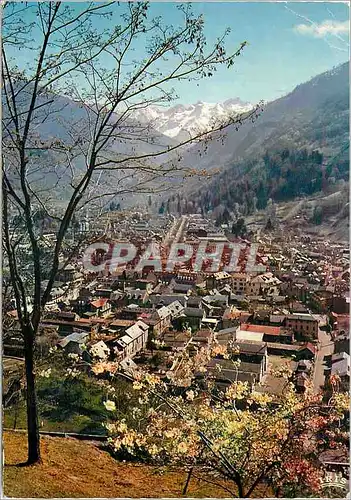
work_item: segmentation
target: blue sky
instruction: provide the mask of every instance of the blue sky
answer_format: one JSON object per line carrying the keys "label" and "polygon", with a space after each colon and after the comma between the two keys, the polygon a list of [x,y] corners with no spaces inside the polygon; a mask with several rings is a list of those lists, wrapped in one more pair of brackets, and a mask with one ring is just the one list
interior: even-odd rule
{"label": "blue sky", "polygon": [[[211,102],[216,102],[237,96],[244,100],[252,102],[272,100],[291,91],[294,87],[312,77],[348,60],[349,56],[349,39],[348,26],[350,9],[346,3],[316,2],[284,2],[280,3],[270,2],[200,2],[194,4],[194,11],[204,13],[209,41],[214,39],[228,25],[232,30],[229,39],[229,47],[236,47],[243,39],[249,42],[242,56],[238,58],[235,67],[229,71],[221,70],[211,79],[201,82],[198,87],[191,85],[179,87],[182,102],[191,103],[199,100]],[[170,18],[170,12],[174,13],[174,4],[158,4],[153,7],[166,18]]]}
{"label": "blue sky", "polygon": [[[205,15],[205,31],[209,42],[214,42],[227,26],[231,28],[227,46],[233,50],[245,39],[249,44],[230,70],[220,69],[213,78],[201,81],[198,86],[187,82],[175,86],[181,102],[186,104],[199,101],[220,102],[230,98],[239,97],[243,100],[255,103],[261,100],[269,101],[288,93],[297,85],[322,72],[349,60],[349,37],[348,26],[350,9],[347,2],[194,2],[193,6],[194,12]],[[182,19],[174,2],[153,2],[149,14],[163,17],[165,24],[175,24]],[[21,51],[18,61],[34,57]],[[120,8],[116,7],[115,22],[119,21]],[[143,45],[138,45],[138,52],[142,53]]]}

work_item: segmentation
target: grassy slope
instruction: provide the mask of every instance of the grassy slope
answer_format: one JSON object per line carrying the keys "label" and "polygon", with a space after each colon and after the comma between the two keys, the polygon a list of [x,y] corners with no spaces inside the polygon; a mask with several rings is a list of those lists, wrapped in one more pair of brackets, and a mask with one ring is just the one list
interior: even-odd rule
{"label": "grassy slope", "polygon": [[[147,497],[180,497],[186,477],[185,471],[163,469],[145,465],[116,462],[107,452],[103,451],[92,443],[65,438],[42,437],[42,464],[26,467],[20,467],[16,465],[26,460],[26,435],[21,433],[5,432],[3,438],[5,457],[4,482],[4,494],[9,497],[45,498],[50,497],[84,497],[130,497],[134,498]],[[187,497],[230,497],[229,493],[223,489],[193,478],[188,491]],[[268,492],[262,490],[257,492],[257,496],[267,496]]]}
{"label": "grassy slope", "polygon": [[[74,433],[102,434],[106,433],[98,423],[94,423],[92,419],[87,416],[81,415],[73,415],[63,421],[59,421],[44,417],[40,414],[39,418],[40,428],[43,431],[50,431]],[[15,416],[16,412],[15,408],[12,406],[4,409],[3,414],[3,427],[9,429],[26,429],[27,422],[26,421],[26,410],[25,406],[22,402],[17,410],[17,416]],[[16,420],[16,427],[14,424]]]}

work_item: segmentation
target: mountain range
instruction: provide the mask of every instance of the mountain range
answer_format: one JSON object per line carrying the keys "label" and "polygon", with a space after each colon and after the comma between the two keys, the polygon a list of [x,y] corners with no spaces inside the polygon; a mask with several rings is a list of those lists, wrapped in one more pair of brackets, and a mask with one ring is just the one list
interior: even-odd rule
{"label": "mountain range", "polygon": [[[228,126],[224,133],[215,133],[204,143],[197,143],[186,149],[182,148],[180,161],[183,166],[207,172],[218,171],[210,179],[194,177],[183,182],[181,175],[177,177],[163,176],[163,183],[172,183],[175,192],[192,200],[201,199],[201,192],[210,190],[220,195],[219,185],[238,182],[242,176],[250,177],[254,162],[254,172],[265,172],[264,176],[270,176],[270,164],[262,162],[266,154],[270,159],[274,153],[289,150],[297,153],[305,148],[315,176],[316,166],[312,163],[320,156],[311,154],[315,149],[323,158],[323,168],[332,160],[343,165],[336,177],[345,178],[348,164],[348,152],[345,147],[349,142],[349,64],[345,63],[298,86],[289,94],[267,104],[254,122],[247,120],[239,128],[234,125]],[[151,154],[171,147],[188,138],[189,133],[209,126],[213,120],[244,113],[252,108],[253,104],[234,98],[220,103],[206,103],[201,101],[190,105],[179,104],[169,108],[150,106],[135,111],[119,126],[120,137],[117,141],[106,144],[103,154],[111,155],[115,158],[128,156],[132,153],[141,154]],[[42,95],[39,104],[46,99],[52,101],[50,108],[54,112],[42,121],[39,110],[35,135],[42,140],[61,139],[67,143],[74,142],[77,136],[89,137],[89,117],[92,112],[84,103],[74,101],[67,96]],[[40,177],[49,189],[53,188],[64,198],[69,195],[70,169],[60,160],[53,175],[50,170],[57,157],[51,151]],[[124,173],[113,175],[107,171],[103,178],[97,176],[94,189],[100,192],[104,186],[121,185]],[[149,160],[159,163],[163,160],[165,169],[172,158],[169,153]],[[74,160],[77,177],[85,164],[79,154]],[[291,164],[292,155],[284,159],[284,166],[294,173],[295,164]],[[23,107],[28,101],[28,85],[23,93]],[[129,196],[122,205],[135,203],[136,199]],[[131,183],[134,174],[130,174],[124,182]],[[3,102],[3,120],[6,115],[6,103]],[[57,176],[60,180],[61,188],[57,185]],[[333,171],[328,177],[335,178]],[[34,161],[33,172],[37,170]],[[145,200],[145,194],[139,200]],[[154,185],[159,186],[155,179]]]}
{"label": "mountain range", "polygon": [[341,145],[349,141],[349,64],[345,63],[298,86],[289,94],[267,104],[261,114],[254,123],[247,121],[237,131],[234,125],[228,127],[225,134],[214,134],[211,141],[207,142],[202,148],[196,145],[189,149],[184,155],[183,159],[184,163],[204,169],[231,167],[237,162],[257,155],[267,150],[288,147],[300,148],[305,147],[312,148],[321,148],[323,153],[330,155],[336,154]]}
{"label": "mountain range", "polygon": [[223,119],[241,114],[252,109],[253,105],[250,103],[241,101],[239,98],[233,98],[220,103],[210,103],[199,101],[194,104],[186,105],[178,104],[172,107],[167,108],[159,106],[150,106],[135,113],[134,118],[143,122],[147,122],[151,124],[153,128],[164,135],[172,138],[180,143],[188,139],[192,135],[199,131],[208,129],[213,121]]}

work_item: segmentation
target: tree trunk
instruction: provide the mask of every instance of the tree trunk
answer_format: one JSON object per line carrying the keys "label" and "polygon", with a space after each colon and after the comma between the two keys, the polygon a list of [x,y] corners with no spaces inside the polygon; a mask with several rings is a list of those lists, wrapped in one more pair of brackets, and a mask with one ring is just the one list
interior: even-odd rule
{"label": "tree trunk", "polygon": [[34,361],[34,331],[29,326],[24,332],[24,347],[25,361],[26,383],[26,396],[27,418],[28,442],[28,457],[27,464],[32,464],[40,461],[40,440],[39,431],[38,408],[35,384]]}
{"label": "tree trunk", "polygon": [[188,472],[187,477],[182,493],[183,496],[186,495],[190,481],[194,466],[190,467],[190,468]]}

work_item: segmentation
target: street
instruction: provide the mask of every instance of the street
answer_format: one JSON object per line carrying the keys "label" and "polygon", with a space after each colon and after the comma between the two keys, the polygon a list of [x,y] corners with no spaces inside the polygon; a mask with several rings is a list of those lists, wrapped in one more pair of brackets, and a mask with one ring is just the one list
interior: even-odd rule
{"label": "street", "polygon": [[332,342],[330,334],[320,329],[320,326],[323,326],[324,321],[322,316],[318,319],[322,320],[319,325],[318,336],[318,341],[317,352],[315,360],[314,372],[313,376],[314,390],[317,394],[323,387],[325,382],[324,370],[328,367],[325,361],[325,357],[331,356],[334,351],[334,343]]}

